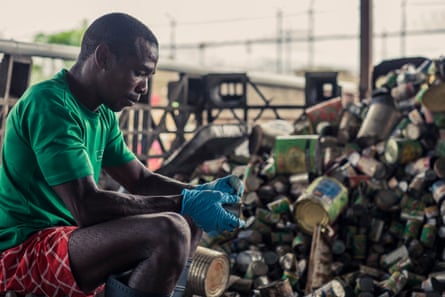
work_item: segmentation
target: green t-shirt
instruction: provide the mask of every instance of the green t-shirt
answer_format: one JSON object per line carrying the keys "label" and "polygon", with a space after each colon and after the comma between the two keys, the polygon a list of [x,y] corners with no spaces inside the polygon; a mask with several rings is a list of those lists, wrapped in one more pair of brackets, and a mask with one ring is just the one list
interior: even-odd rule
{"label": "green t-shirt", "polygon": [[22,242],[34,232],[52,226],[76,225],[73,216],[51,187],[65,182],[92,175],[98,181],[102,166],[117,166],[135,159],[134,154],[127,147],[122,136],[115,113],[102,105],[95,113],[83,106],[71,93],[66,80],[66,70],[62,70],[51,79],[32,86],[13,107],[8,115],[0,171],[0,250],[5,250]]}

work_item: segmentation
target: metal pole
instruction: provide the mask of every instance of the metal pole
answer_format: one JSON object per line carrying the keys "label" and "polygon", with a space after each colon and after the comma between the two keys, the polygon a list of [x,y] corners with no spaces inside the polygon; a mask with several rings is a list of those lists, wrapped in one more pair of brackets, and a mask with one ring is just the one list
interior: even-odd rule
{"label": "metal pole", "polygon": [[360,11],[360,72],[359,93],[360,99],[366,98],[370,96],[371,88],[372,55],[372,51],[373,45],[372,41],[373,33],[373,22],[372,18],[373,14],[373,9],[372,0],[361,0]]}
{"label": "metal pole", "polygon": [[407,0],[402,0],[401,5],[401,13],[402,11],[401,19],[400,43],[400,51],[401,57],[404,57],[406,54],[406,28],[407,24],[406,19],[406,12],[407,14],[406,8],[407,4]]}
{"label": "metal pole", "polygon": [[277,48],[276,46],[277,56],[276,60],[277,66],[276,64],[277,69],[277,73],[282,73],[283,67],[282,68],[283,52],[282,48],[283,46],[283,14],[281,10],[277,10],[277,35],[276,42]]}
{"label": "metal pole", "polygon": [[312,69],[314,65],[314,8],[313,10],[314,4],[314,0],[311,0],[308,11],[308,69]]}

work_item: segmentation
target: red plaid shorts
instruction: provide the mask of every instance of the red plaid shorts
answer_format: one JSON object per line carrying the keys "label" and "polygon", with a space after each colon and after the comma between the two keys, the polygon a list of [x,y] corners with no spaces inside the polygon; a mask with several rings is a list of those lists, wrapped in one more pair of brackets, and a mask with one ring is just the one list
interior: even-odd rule
{"label": "red plaid shorts", "polygon": [[0,254],[0,294],[9,290],[13,290],[20,294],[32,293],[36,295],[41,295],[49,297],[57,297],[68,296],[77,297],[94,296],[94,293],[84,293],[78,286],[71,271],[68,254],[68,241],[70,234],[78,227],[70,226],[64,227],[54,227],[41,230],[31,236],[21,244],[15,247],[9,249]]}

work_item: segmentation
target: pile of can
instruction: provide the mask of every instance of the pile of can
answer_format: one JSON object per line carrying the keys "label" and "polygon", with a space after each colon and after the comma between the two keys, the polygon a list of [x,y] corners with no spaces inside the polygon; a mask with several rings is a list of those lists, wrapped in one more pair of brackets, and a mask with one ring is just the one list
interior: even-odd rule
{"label": "pile of can", "polygon": [[414,296],[443,296],[445,289],[445,135],[444,114],[427,109],[422,101],[429,88],[443,84],[445,62],[441,59],[425,61],[421,66],[406,65],[381,78],[370,99],[346,104],[340,98],[332,99],[310,109],[292,125],[295,130],[291,135],[271,135],[268,128],[259,124],[252,131],[249,147],[250,156],[247,164],[227,165],[227,158],[216,167],[220,170],[241,175],[246,185],[241,212],[246,224],[241,230],[216,236],[204,235],[201,245],[225,253],[230,259],[230,280],[224,293],[228,296]]}

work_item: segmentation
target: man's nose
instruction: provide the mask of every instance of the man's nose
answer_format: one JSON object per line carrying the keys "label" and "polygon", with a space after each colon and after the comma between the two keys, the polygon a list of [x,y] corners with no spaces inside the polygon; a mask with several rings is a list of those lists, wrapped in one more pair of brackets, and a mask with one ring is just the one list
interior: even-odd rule
{"label": "man's nose", "polygon": [[136,91],[138,94],[145,95],[148,91],[148,79],[145,79],[141,81],[137,86]]}

